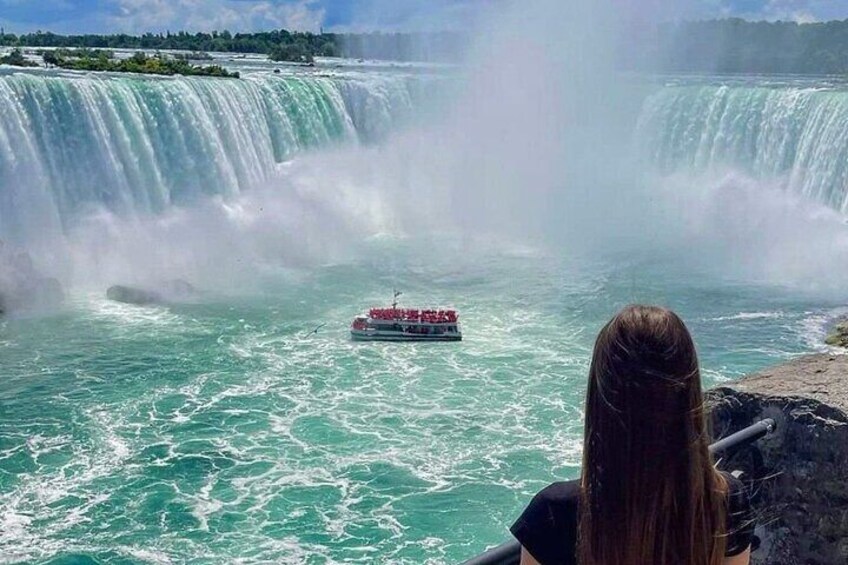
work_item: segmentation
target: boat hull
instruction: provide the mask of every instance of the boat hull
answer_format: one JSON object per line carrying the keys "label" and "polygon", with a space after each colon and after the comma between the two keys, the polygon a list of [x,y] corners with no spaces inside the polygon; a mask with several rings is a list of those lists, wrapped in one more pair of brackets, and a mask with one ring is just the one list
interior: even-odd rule
{"label": "boat hull", "polygon": [[457,342],[462,340],[461,334],[447,335],[416,335],[373,332],[365,332],[351,331],[351,338],[355,341],[374,341],[397,342]]}

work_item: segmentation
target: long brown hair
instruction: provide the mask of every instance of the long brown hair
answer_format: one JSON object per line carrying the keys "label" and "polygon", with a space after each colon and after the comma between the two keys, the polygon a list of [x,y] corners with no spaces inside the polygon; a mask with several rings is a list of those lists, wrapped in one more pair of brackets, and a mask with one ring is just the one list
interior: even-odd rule
{"label": "long brown hair", "polygon": [[587,393],[578,550],[580,565],[721,565],[725,553],[726,482],[715,468],[710,454],[697,355],[692,339],[682,320],[670,310],[648,306],[629,306],[616,315],[600,332],[594,348]]}

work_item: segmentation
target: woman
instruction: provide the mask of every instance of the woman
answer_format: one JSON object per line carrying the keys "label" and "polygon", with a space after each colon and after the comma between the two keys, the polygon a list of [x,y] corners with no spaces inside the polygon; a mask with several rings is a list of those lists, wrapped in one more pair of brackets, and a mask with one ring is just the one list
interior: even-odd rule
{"label": "woman", "polygon": [[522,545],[522,565],[586,564],[590,565],[748,565],[753,528],[749,498],[740,480],[716,470],[708,449],[709,444],[697,357],[691,336],[679,317],[665,308],[630,305],[613,318],[598,335],[594,350],[587,393],[582,478],[578,481],[555,483],[539,493],[510,530]]}

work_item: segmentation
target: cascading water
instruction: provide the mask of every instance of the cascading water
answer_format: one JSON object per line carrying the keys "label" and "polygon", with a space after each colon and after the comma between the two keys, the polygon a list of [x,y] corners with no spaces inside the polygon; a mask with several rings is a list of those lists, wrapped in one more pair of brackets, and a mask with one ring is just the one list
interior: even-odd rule
{"label": "cascading water", "polygon": [[242,80],[213,80],[198,78],[160,79],[86,76],[0,75],[0,237],[24,242],[47,233],[60,234],[83,213],[99,207],[122,215],[160,213],[172,205],[186,204],[205,194],[231,197],[267,181],[278,164],[303,150],[339,142],[377,140],[400,125],[416,104],[418,78],[403,77],[369,77],[365,80],[325,76],[275,76],[269,73],[249,76]]}
{"label": "cascading water", "polygon": [[733,169],[760,179],[770,181],[790,192],[843,212],[848,211],[848,90],[823,84],[810,85],[728,84],[714,81],[713,83],[679,84],[665,86],[649,97],[644,106],[636,136],[651,162],[665,173],[685,171],[707,172],[725,169]]}

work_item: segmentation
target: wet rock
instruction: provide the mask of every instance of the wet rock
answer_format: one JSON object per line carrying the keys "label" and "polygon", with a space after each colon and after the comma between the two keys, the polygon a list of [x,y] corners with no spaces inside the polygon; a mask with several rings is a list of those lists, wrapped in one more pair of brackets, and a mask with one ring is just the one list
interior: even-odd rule
{"label": "wet rock", "polygon": [[844,320],[839,322],[828,335],[825,340],[826,344],[836,347],[841,347],[845,348],[848,347],[848,320]]}
{"label": "wet rock", "polygon": [[764,418],[774,418],[778,425],[776,433],[733,455],[722,463],[723,468],[742,469],[752,484],[758,516],[757,534],[762,540],[761,548],[751,557],[754,564],[848,564],[848,356],[820,354],[803,357],[747,377],[730,385],[712,390],[708,395],[715,437],[723,437]]}
{"label": "wet rock", "polygon": [[123,303],[141,305],[182,303],[194,299],[198,294],[197,289],[187,281],[180,279],[175,279],[161,282],[151,287],[143,287],[124,285],[114,285],[107,290],[107,299]]}
{"label": "wet rock", "polygon": [[114,285],[107,290],[107,298],[114,301],[128,304],[141,305],[145,305],[158,304],[163,302],[162,296],[155,292],[133,287],[121,285]]}

